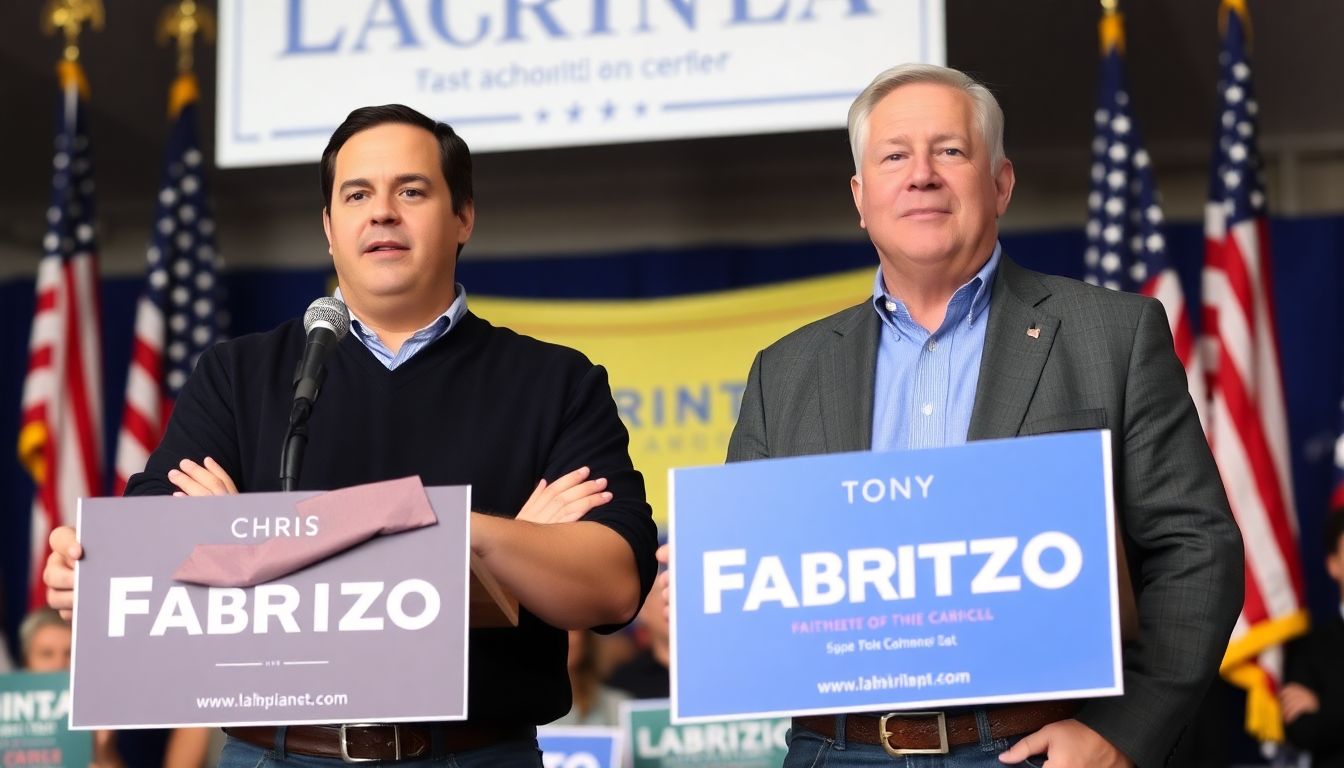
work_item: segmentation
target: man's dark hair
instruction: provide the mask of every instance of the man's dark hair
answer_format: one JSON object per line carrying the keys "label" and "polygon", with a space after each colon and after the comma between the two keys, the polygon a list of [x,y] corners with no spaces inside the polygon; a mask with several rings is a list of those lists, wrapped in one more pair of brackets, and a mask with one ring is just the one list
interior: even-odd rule
{"label": "man's dark hair", "polygon": [[322,192],[326,208],[330,210],[333,192],[336,155],[346,141],[359,132],[384,124],[406,124],[422,128],[435,136],[440,146],[441,170],[449,188],[453,213],[460,213],[463,206],[473,201],[472,168],[470,152],[466,144],[449,125],[436,121],[413,109],[399,104],[364,107],[352,111],[333,133],[322,155],[320,169]]}
{"label": "man's dark hair", "polygon": [[1341,536],[1344,536],[1344,506],[1332,510],[1328,513],[1324,532],[1324,552],[1327,556],[1336,552]]}

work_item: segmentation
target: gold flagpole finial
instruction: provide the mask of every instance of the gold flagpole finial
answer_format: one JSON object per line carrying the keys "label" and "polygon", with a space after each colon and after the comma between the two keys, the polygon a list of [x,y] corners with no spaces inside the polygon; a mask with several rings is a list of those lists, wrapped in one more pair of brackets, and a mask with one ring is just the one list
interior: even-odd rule
{"label": "gold flagpole finial", "polygon": [[83,25],[89,22],[95,30],[100,30],[104,27],[105,16],[102,0],[47,0],[42,15],[42,29],[45,34],[52,35],[59,29],[63,30],[66,40],[66,44],[63,54],[65,61],[76,62],[79,57],[78,39]]}
{"label": "gold flagpole finial", "polygon": [[178,48],[178,66],[179,74],[189,74],[193,68],[193,48],[195,36],[202,33],[208,42],[213,42],[215,38],[215,20],[213,14],[206,8],[193,0],[181,0],[163,10],[158,23],[157,36],[160,45],[165,45],[171,40],[176,40]]}
{"label": "gold flagpole finial", "polygon": [[1123,54],[1125,43],[1123,25],[1123,18],[1119,11],[1119,0],[1100,0],[1103,13],[1099,26],[1101,52],[1103,56],[1114,50]]}

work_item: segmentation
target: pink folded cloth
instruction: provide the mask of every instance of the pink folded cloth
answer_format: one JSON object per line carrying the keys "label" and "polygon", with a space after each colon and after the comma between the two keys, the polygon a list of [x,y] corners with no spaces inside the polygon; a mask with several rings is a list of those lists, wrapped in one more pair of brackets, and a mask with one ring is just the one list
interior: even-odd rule
{"label": "pink folded cloth", "polygon": [[[172,576],[179,581],[217,587],[249,587],[287,575],[337,554],[378,535],[395,533],[436,524],[437,520],[418,476],[404,478],[351,487],[321,494],[297,503],[294,509],[300,521],[295,532],[307,534],[315,527],[315,535],[275,536],[257,544],[198,544]],[[310,526],[309,516],[315,518],[315,526]]]}

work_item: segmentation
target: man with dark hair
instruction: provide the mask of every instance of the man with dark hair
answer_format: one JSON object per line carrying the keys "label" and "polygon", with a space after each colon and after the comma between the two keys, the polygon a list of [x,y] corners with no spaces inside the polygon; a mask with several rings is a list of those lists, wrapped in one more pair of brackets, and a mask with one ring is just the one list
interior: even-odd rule
{"label": "man with dark hair", "polygon": [[[343,298],[352,314],[352,332],[329,355],[321,405],[312,413],[300,487],[325,490],[416,474],[428,485],[472,485],[471,549],[521,606],[518,628],[471,630],[467,723],[231,728],[220,766],[314,765],[354,758],[419,764],[450,759],[458,766],[541,766],[534,729],[570,709],[565,629],[614,629],[633,619],[654,578],[656,530],[603,369],[576,352],[495,327],[468,311],[465,289],[454,281],[457,255],[474,232],[470,152],[450,128],[401,105],[356,109],[335,132],[322,158],[323,222]],[[281,446],[293,397],[293,376],[306,340],[302,324],[295,319],[270,332],[223,343],[206,352],[182,392],[163,440],[126,493],[204,495],[278,490]],[[53,607],[73,608],[71,565],[82,553],[70,528],[52,533],[53,552],[45,576]]]}
{"label": "man with dark hair", "polygon": [[[419,127],[431,133],[438,142],[440,155],[440,167],[450,194],[452,211],[456,216],[465,207],[474,205],[472,160],[468,147],[449,125],[435,121],[413,109],[398,104],[360,108],[351,113],[332,135],[322,155],[319,166],[321,190],[327,211],[331,209],[336,169],[336,157],[339,151],[352,136],[366,129],[386,124],[401,124]],[[460,255],[463,244],[459,244],[456,252]]]}
{"label": "man with dark hair", "polygon": [[[1285,684],[1279,694],[1288,741],[1300,749],[1310,752],[1314,768],[1344,768],[1344,662],[1344,601],[1339,608],[1313,626],[1309,634],[1290,643],[1286,652]],[[1339,585],[1344,596],[1344,507],[1332,511],[1327,520],[1324,538],[1325,564],[1330,575]]]}

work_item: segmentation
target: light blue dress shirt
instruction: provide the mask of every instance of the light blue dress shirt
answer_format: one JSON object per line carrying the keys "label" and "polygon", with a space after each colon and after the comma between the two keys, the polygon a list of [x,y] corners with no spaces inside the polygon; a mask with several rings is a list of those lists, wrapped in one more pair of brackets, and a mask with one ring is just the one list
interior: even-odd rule
{"label": "light blue dress shirt", "polygon": [[[444,335],[459,323],[467,311],[467,294],[462,284],[458,283],[455,287],[456,296],[449,308],[432,323],[418,330],[405,341],[395,355],[372,330],[368,328],[351,311],[351,330],[365,347],[384,365],[390,370],[394,370],[432,342]],[[334,294],[335,298],[343,299],[338,287]]]}
{"label": "light blue dress shirt", "polygon": [[880,267],[875,282],[873,305],[882,323],[877,359],[872,427],[872,449],[879,450],[938,447],[964,444],[969,429],[989,315],[990,294],[1002,247],[997,242],[990,258],[971,280],[953,292],[942,326],[931,333],[914,321],[904,303],[888,295]]}

